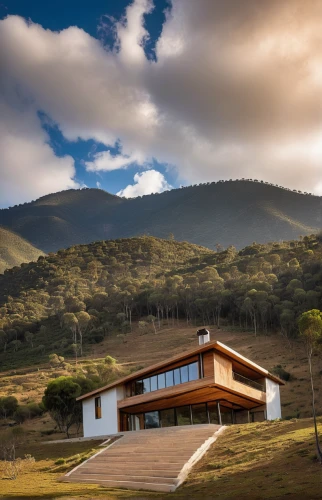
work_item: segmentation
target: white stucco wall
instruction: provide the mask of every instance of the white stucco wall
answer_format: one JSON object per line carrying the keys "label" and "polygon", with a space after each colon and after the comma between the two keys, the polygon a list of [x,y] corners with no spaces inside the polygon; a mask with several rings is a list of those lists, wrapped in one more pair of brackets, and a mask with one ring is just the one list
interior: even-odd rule
{"label": "white stucco wall", "polygon": [[[117,401],[124,398],[123,386],[117,386],[105,392],[96,394],[95,396],[83,400],[83,425],[84,437],[92,437],[118,433],[118,422]],[[101,397],[101,419],[95,419],[95,397],[99,396]]]}
{"label": "white stucco wall", "polygon": [[267,420],[273,420],[281,417],[280,389],[278,384],[270,379],[266,378],[266,401]]}

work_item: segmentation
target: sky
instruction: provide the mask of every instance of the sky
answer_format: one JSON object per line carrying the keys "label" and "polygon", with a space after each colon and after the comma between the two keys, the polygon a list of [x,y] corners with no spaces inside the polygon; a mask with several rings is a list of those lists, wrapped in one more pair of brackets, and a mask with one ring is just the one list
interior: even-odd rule
{"label": "sky", "polygon": [[322,0],[297,0],[260,2],[253,0],[57,0],[48,3],[42,0],[0,0],[0,208],[30,201],[46,194],[71,188],[98,187],[120,196],[133,197],[197,183],[244,178],[258,179],[299,190],[322,195]]}

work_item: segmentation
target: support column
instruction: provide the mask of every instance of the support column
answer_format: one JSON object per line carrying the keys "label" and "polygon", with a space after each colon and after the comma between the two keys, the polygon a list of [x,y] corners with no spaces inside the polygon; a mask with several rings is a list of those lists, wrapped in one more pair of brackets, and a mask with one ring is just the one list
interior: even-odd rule
{"label": "support column", "polygon": [[217,409],[218,415],[219,425],[222,425],[222,421],[220,408],[220,404],[221,403],[217,402]]}

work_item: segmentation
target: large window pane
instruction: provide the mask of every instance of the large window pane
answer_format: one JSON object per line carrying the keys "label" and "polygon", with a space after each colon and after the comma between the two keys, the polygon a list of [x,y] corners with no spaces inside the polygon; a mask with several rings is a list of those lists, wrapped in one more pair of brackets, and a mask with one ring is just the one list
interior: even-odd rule
{"label": "large window pane", "polygon": [[180,370],[180,368],[176,368],[178,369],[174,369],[174,385],[177,385],[181,383]]}
{"label": "large window pane", "polygon": [[180,367],[181,377],[181,383],[189,382],[187,381],[189,380],[188,373],[188,367],[187,365],[185,366]]}
{"label": "large window pane", "polygon": [[159,412],[157,411],[153,411],[151,412],[145,413],[145,428],[148,429],[152,428],[156,428],[160,427],[159,414]]}
{"label": "large window pane", "polygon": [[199,378],[198,367],[198,363],[196,362],[188,365],[189,377],[189,381],[196,380]]}
{"label": "large window pane", "polygon": [[210,423],[219,425],[219,419],[218,415],[217,402],[210,402],[212,403],[208,403],[208,408]]}
{"label": "large window pane", "polygon": [[174,385],[173,375],[173,371],[169,371],[167,372],[166,373],[166,387],[170,387]]}
{"label": "large window pane", "polygon": [[190,406],[185,406],[177,408],[176,409],[177,424],[178,426],[183,425],[190,425],[191,423],[191,417],[190,410]]}
{"label": "large window pane", "polygon": [[148,378],[143,380],[143,392],[145,393],[150,392],[150,378]]}
{"label": "large window pane", "polygon": [[208,417],[206,405],[205,403],[201,404],[192,405],[192,414],[193,424],[207,424],[208,422]]}
{"label": "large window pane", "polygon": [[138,395],[143,394],[143,382],[141,379],[140,381],[136,381],[135,384],[135,394]]}
{"label": "large window pane", "polygon": [[158,375],[158,389],[162,389],[165,388],[165,373],[163,373]]}
{"label": "large window pane", "polygon": [[158,389],[157,382],[157,376],[152,376],[150,379],[151,387],[151,391],[154,391]]}
{"label": "large window pane", "polygon": [[231,409],[227,408],[226,408],[221,405],[220,407],[222,424],[224,425],[228,425],[232,424],[232,414]]}
{"label": "large window pane", "polygon": [[175,426],[175,414],[174,409],[165,409],[167,410],[162,410],[160,411],[161,425],[162,427],[166,427]]}

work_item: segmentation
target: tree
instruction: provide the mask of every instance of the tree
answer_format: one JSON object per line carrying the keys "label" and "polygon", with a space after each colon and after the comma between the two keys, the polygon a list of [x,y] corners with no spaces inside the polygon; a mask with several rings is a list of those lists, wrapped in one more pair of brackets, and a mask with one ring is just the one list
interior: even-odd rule
{"label": "tree", "polygon": [[76,343],[77,341],[77,329],[78,321],[74,313],[65,313],[63,317],[63,322],[65,326],[71,330],[73,338],[73,342]]}
{"label": "tree", "polygon": [[91,318],[89,314],[84,311],[80,311],[82,312],[76,313],[78,331],[80,339],[80,353],[82,356],[83,352],[82,350],[83,340],[83,335],[85,332],[89,323]]}
{"label": "tree", "polygon": [[18,407],[18,403],[17,399],[13,396],[8,396],[6,397],[1,397],[0,400],[0,413],[3,419],[4,418],[12,417],[16,411]]}
{"label": "tree", "polygon": [[57,424],[60,430],[66,433],[68,439],[69,437],[70,427],[78,421],[79,415],[79,408],[80,403],[75,400],[81,395],[81,386],[71,377],[60,377],[51,381],[50,381],[46,389],[42,400],[45,407]]}
{"label": "tree", "polygon": [[317,349],[322,337],[322,312],[316,309],[312,309],[312,310],[302,313],[298,323],[301,337],[304,339],[309,366],[311,384],[312,400],[312,406],[317,453],[319,462],[322,463],[322,455],[317,428],[315,404],[315,398],[312,368],[312,355]]}

